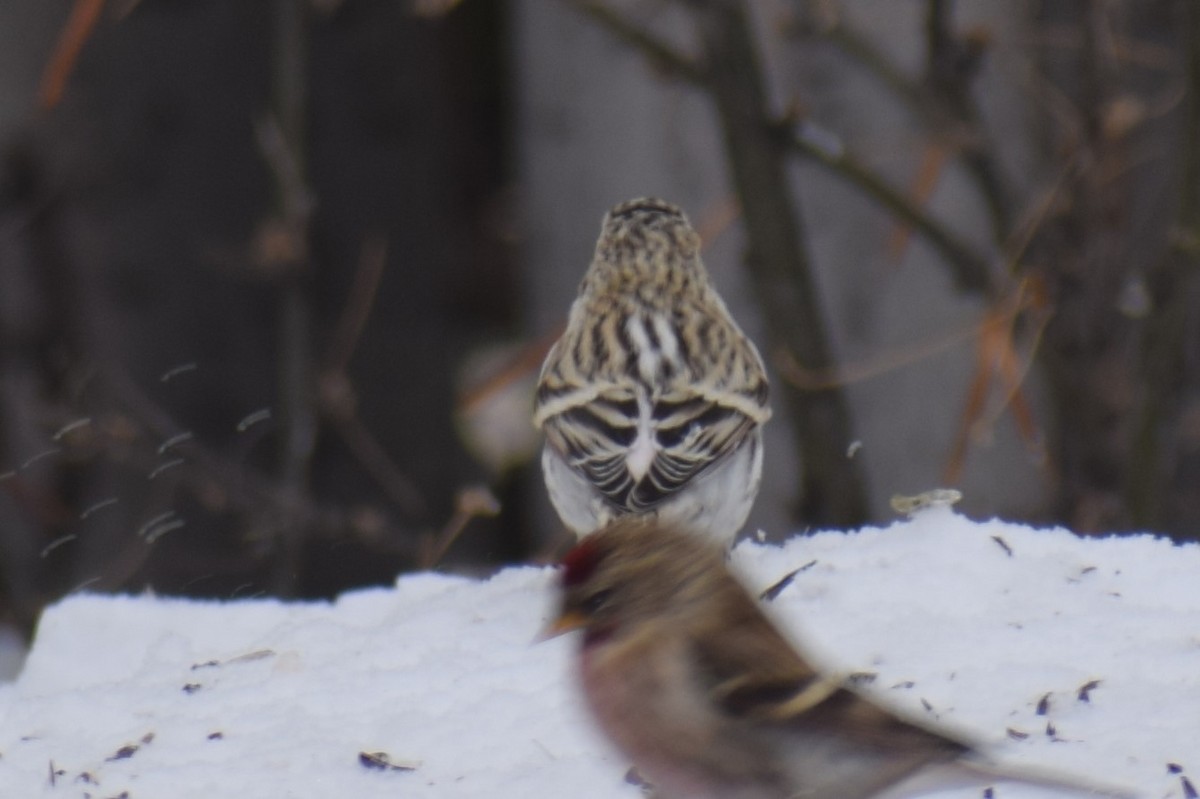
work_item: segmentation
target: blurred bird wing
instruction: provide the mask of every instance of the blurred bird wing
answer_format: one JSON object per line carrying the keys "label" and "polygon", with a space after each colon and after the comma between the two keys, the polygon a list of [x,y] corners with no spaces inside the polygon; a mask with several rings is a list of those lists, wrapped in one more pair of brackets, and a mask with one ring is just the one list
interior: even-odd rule
{"label": "blurred bird wing", "polygon": [[999,780],[1006,780],[1036,785],[1074,794],[1109,797],[1113,799],[1135,799],[1144,794],[1128,786],[1110,784],[1042,768],[994,763],[977,758],[964,758],[958,765],[977,780],[981,777]]}
{"label": "blurred bird wing", "polygon": [[756,725],[764,724],[783,730],[827,736],[841,736],[884,751],[905,752],[929,752],[930,760],[951,759],[972,750],[971,744],[911,722],[847,687],[840,677],[822,674],[809,664],[781,634],[744,592],[740,597],[741,620],[731,634],[695,636],[694,641],[699,669],[710,688],[714,701],[730,716],[742,718]]}
{"label": "blurred bird wing", "polygon": [[[754,606],[744,609],[736,633],[722,637],[709,634],[693,637],[699,669],[717,706],[730,716],[747,721],[747,726],[765,726],[828,743],[839,737],[874,755],[890,759],[890,774],[880,776],[879,785],[888,784],[920,769],[920,776],[906,778],[885,795],[891,799],[918,797],[933,789],[974,785],[986,780],[1011,780],[1067,792],[1120,799],[1136,799],[1140,794],[1129,787],[1103,783],[1046,769],[993,763],[980,755],[978,746],[958,735],[904,716],[846,686],[839,677],[818,674]],[[941,763],[937,768],[928,771],[923,767]]]}

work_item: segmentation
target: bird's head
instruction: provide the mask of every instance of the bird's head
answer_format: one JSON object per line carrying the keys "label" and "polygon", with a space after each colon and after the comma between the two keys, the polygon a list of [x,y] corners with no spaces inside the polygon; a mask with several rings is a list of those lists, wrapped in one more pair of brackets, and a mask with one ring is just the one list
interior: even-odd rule
{"label": "bird's head", "polygon": [[724,575],[723,553],[704,538],[654,521],[629,518],[617,520],[585,538],[563,558],[559,580],[560,600],[558,614],[547,631],[546,638],[579,629],[585,631],[585,641],[592,642],[632,629],[648,619],[663,619],[685,614],[696,604],[711,598],[710,583]]}

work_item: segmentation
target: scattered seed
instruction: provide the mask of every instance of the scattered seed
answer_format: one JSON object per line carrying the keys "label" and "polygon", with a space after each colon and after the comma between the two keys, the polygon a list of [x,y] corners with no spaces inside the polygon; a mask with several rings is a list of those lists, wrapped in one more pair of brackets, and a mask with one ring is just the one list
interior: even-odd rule
{"label": "scattered seed", "polygon": [[1036,709],[1036,715],[1045,716],[1048,712],[1050,704],[1050,698],[1051,694],[1048,692],[1038,701]]}
{"label": "scattered seed", "polygon": [[389,771],[413,771],[417,769],[418,764],[414,763],[392,763],[390,756],[386,753],[381,751],[377,752],[364,752],[359,753],[358,757],[361,765],[366,768],[371,769]]}
{"label": "scattered seed", "polygon": [[1006,733],[1008,737],[1014,740],[1024,740],[1028,738],[1030,734],[1011,728],[1007,728]]}
{"label": "scattered seed", "polygon": [[139,747],[134,744],[128,744],[119,748],[114,755],[106,758],[106,762],[121,760],[130,758],[138,751]]}
{"label": "scattered seed", "polygon": [[797,574],[807,570],[816,564],[817,560],[812,560],[800,567],[786,574],[775,583],[763,591],[759,596],[760,601],[773,601],[784,590],[791,584]]}
{"label": "scattered seed", "polygon": [[1078,701],[1085,702],[1090,702],[1090,692],[1101,685],[1101,680],[1090,680],[1078,689],[1077,697]]}
{"label": "scattered seed", "polygon": [[640,773],[635,766],[631,766],[624,775],[624,782],[637,787],[648,789],[653,787]]}
{"label": "scattered seed", "polygon": [[275,656],[274,650],[268,649],[263,649],[230,658],[224,663],[229,664],[247,662],[251,662]]}
{"label": "scattered seed", "polygon": [[994,542],[1001,547],[1008,557],[1013,557],[1013,551],[1009,544],[999,535],[990,536]]}

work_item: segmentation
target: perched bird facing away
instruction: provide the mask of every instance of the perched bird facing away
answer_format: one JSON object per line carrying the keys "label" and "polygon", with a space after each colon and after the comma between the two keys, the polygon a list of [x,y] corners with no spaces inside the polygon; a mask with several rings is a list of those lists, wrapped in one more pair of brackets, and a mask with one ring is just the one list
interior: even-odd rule
{"label": "perched bird facing away", "polygon": [[937,788],[984,786],[995,778],[1016,780],[1079,793],[1130,794],[1024,770],[1006,770],[988,763],[971,743],[921,723],[905,719],[858,693],[838,679],[818,673],[780,633],[725,566],[724,549],[696,540],[695,535],[652,520],[624,519],[585,538],[563,559],[560,611],[549,635],[583,629],[579,662],[583,693],[600,728],[655,787],[659,799],[864,799],[894,788],[887,797],[909,797]]}
{"label": "perched bird facing away", "polygon": [[593,260],[584,277],[564,333],[547,355],[537,388],[534,423],[547,434],[542,463],[548,493],[562,521],[580,537],[614,519],[628,515],[652,516],[685,524],[688,529],[730,541],[741,529],[759,489],[762,459],[761,425],[769,418],[767,377],[758,351],[737,326],[711,284],[699,256],[700,240],[681,209],[657,199],[637,199],[618,205],[606,213]]}

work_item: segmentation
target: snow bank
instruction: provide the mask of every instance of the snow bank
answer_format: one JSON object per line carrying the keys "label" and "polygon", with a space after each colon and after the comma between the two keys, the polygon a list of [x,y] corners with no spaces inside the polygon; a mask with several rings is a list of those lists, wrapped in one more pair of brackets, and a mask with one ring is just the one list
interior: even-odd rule
{"label": "snow bank", "polygon": [[[394,588],[349,593],[332,604],[267,601],[200,602],[148,597],[74,596],[46,610],[23,672],[15,683],[0,687],[0,798],[46,796],[145,799],[389,797],[639,797],[640,791],[623,780],[627,765],[592,731],[573,688],[570,638],[532,644],[551,607],[551,569],[512,568],[484,582],[431,574],[402,576]],[[1037,764],[1136,787],[1149,797],[1185,796],[1185,777],[1200,783],[1200,549],[1142,535],[1085,540],[1062,530],[1039,530],[998,522],[974,523],[938,507],[884,529],[816,534],[776,547],[742,544],[732,559],[756,591],[801,568],[769,604],[777,619],[832,668],[865,673],[871,689],[886,701],[973,734],[1009,762]],[[1030,798],[1047,792],[1005,784],[997,796]],[[361,755],[380,752],[390,765]],[[979,789],[944,796],[978,797]]]}

